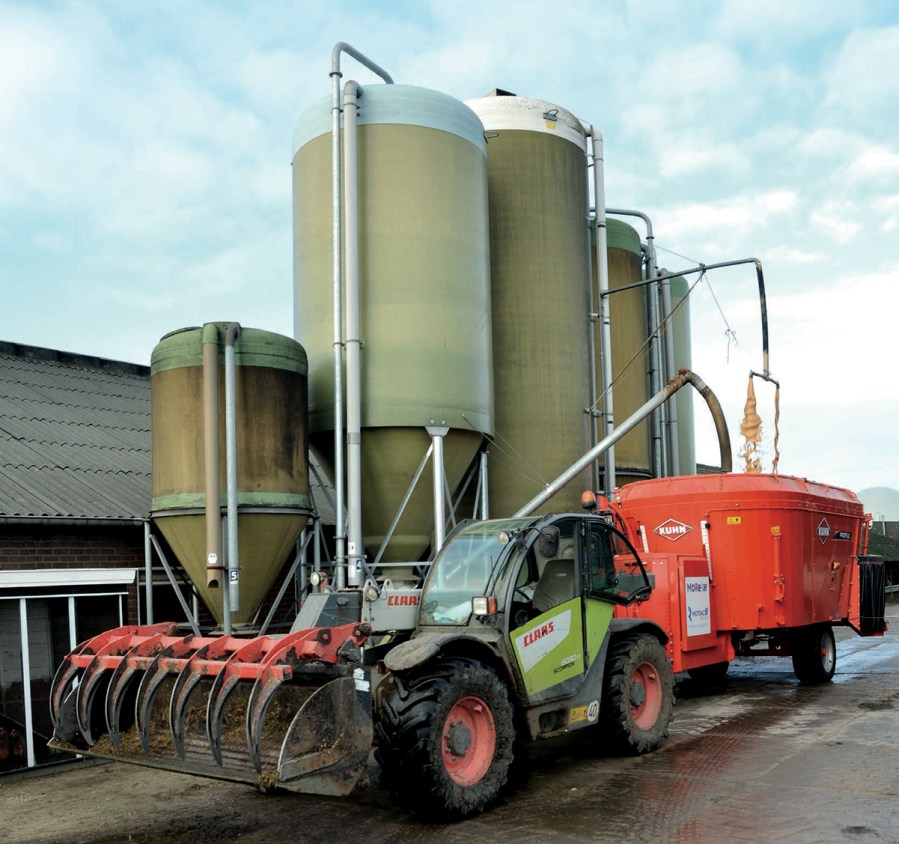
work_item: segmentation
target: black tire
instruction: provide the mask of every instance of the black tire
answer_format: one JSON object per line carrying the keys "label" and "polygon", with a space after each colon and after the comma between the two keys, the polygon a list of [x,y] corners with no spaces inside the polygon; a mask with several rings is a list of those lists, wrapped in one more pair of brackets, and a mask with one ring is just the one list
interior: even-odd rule
{"label": "black tire", "polygon": [[667,735],[674,707],[673,676],[663,645],[652,635],[640,635],[619,640],[610,645],[605,672],[599,722],[594,735],[601,746],[620,754],[637,755],[656,750]]}
{"label": "black tire", "polygon": [[836,646],[833,630],[830,625],[824,625],[798,631],[794,634],[791,644],[793,669],[800,683],[811,685],[823,684],[830,681],[834,676],[836,664]]}
{"label": "black tire", "polygon": [[410,676],[389,675],[380,695],[376,728],[378,747],[374,754],[382,770],[382,781],[401,805],[420,817],[432,820],[455,820],[478,814],[495,799],[506,782],[513,755],[514,731],[513,712],[504,684],[493,670],[476,661],[462,658],[446,658]]}
{"label": "black tire", "polygon": [[690,678],[697,686],[708,687],[713,687],[723,685],[726,679],[730,663],[726,661],[689,669],[687,673]]}

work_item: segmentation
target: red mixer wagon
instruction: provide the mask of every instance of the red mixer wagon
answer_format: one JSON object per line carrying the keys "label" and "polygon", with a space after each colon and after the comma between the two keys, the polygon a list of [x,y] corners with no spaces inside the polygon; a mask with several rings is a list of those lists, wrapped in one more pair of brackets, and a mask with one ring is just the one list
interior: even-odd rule
{"label": "red mixer wagon", "polygon": [[797,677],[804,682],[827,682],[834,674],[836,659],[833,626],[847,625],[863,636],[884,634],[884,573],[881,558],[866,556],[869,521],[858,498],[848,490],[789,476],[757,474],[715,474],[647,480],[622,487],[609,507],[655,579],[655,588],[647,601],[615,610],[621,616],[652,619],[669,633],[668,652],[675,672],[688,671],[695,679],[722,679],[734,656],[759,655],[791,656]]}

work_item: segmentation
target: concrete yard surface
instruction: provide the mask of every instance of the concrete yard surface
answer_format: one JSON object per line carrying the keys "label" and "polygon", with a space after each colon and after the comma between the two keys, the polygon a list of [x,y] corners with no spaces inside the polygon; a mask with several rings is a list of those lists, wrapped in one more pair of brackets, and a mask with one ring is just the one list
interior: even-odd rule
{"label": "concrete yard surface", "polygon": [[[725,686],[704,691],[681,679],[670,737],[658,752],[639,758],[596,757],[580,752],[576,737],[520,752],[510,784],[498,805],[480,817],[448,826],[423,825],[396,807],[378,782],[377,766],[370,762],[370,786],[346,799],[282,793],[260,794],[251,787],[118,763],[64,766],[46,774],[0,778],[0,816],[4,821],[0,841],[99,844],[166,841],[199,844],[230,842],[458,842],[513,841],[517,844],[548,841],[669,842],[899,843],[899,639],[895,631],[881,638],[861,638],[839,629],[837,673],[832,683],[808,688],[797,684],[789,659],[765,658],[735,660]],[[894,631],[899,630],[896,604],[887,607]]]}

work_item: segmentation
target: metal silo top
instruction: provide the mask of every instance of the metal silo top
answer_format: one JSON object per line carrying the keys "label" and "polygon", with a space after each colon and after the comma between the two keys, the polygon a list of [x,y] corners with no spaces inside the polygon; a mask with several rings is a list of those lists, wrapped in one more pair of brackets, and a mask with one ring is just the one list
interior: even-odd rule
{"label": "metal silo top", "polygon": [[466,101],[466,105],[473,109],[480,118],[487,132],[496,132],[506,130],[520,130],[545,133],[566,139],[586,152],[586,137],[582,123],[576,116],[567,110],[552,103],[542,100],[503,94],[487,96],[479,99]]}
{"label": "metal silo top", "polygon": [[[358,125],[388,124],[417,126],[447,132],[470,142],[486,156],[484,129],[476,114],[459,100],[439,92],[415,86],[375,84],[361,87],[363,93],[359,100]],[[326,97],[314,103],[299,116],[293,135],[293,155],[308,142],[331,131],[331,97]]]}

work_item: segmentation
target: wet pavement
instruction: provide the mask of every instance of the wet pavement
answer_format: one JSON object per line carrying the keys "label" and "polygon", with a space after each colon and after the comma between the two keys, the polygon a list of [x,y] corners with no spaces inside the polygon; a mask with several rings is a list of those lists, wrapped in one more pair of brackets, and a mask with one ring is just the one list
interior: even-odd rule
{"label": "wet pavement", "polygon": [[547,841],[684,842],[899,842],[899,605],[887,607],[894,631],[882,638],[860,639],[849,631],[838,631],[838,670],[833,682],[819,687],[799,687],[788,659],[764,658],[736,660],[724,686],[710,690],[695,689],[688,680],[680,681],[671,736],[660,751],[640,758],[587,757],[573,740],[533,748],[518,764],[511,786],[498,805],[479,818],[448,826],[423,825],[397,809],[377,783],[377,767],[371,765],[372,786],[351,798],[332,799],[290,794],[262,795],[247,787],[114,763],[62,769],[47,776],[0,780],[0,817],[6,818],[0,840],[12,842],[173,842],[364,841],[478,842],[511,839],[517,844]]}

